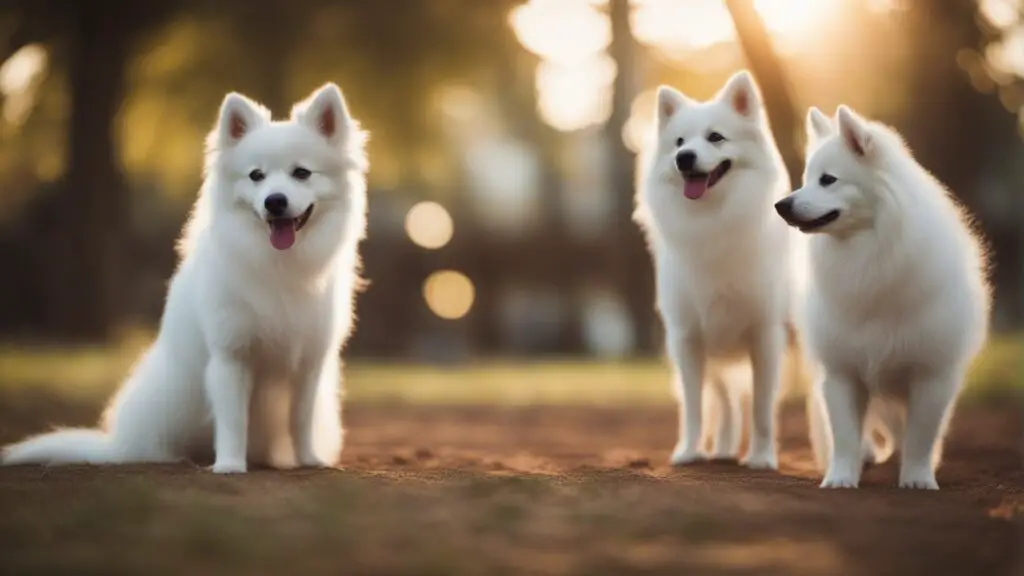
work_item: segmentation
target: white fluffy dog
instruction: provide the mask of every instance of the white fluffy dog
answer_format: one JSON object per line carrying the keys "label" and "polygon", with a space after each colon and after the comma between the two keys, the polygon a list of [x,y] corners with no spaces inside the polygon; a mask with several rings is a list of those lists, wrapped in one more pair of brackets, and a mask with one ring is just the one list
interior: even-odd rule
{"label": "white fluffy dog", "polygon": [[[789,191],[788,177],[772,136],[758,89],[746,71],[734,75],[711,101],[697,102],[669,87],[660,87],[657,98],[656,134],[639,191],[636,218],[646,232],[655,267],[658,309],[666,329],[666,347],[679,385],[680,415],[679,439],[670,461],[677,466],[705,458],[704,442],[710,438],[714,457],[735,458],[738,454],[742,421],[740,395],[752,392],[752,421],[749,449],[743,463],[754,468],[778,468],[775,435],[775,407],[791,314],[794,276],[790,268],[790,252],[794,235],[775,214],[772,205]],[[703,436],[705,400],[717,432]],[[749,373],[735,378],[731,367],[738,367]],[[705,383],[710,386],[711,397],[703,396]]]}
{"label": "white fluffy dog", "polygon": [[207,141],[206,177],[180,245],[181,262],[171,282],[158,336],[110,404],[104,416],[102,430],[66,429],[38,436],[4,448],[3,465],[90,463],[168,462],[208,455],[212,446],[215,458],[212,470],[218,473],[245,473],[248,459],[283,468],[333,466],[339,459],[343,436],[340,413],[340,351],[350,331],[358,264],[357,246],[364,234],[366,213],[364,135],[350,116],[338,86],[327,84],[294,108],[288,121],[272,121],[269,111],[238,94],[229,94],[223,102],[218,123]]}
{"label": "white fluffy dog", "polygon": [[[901,449],[900,487],[938,489],[934,472],[941,458],[942,439],[967,370],[987,338],[989,299],[984,253],[965,216],[941,184],[919,165],[893,129],[863,119],[846,106],[840,106],[834,123],[816,109],[810,109],[807,122],[810,142],[803,187],[776,204],[778,213],[791,225],[813,235],[809,248],[811,270],[805,314],[807,346],[824,370],[824,380],[817,391],[823,398],[828,418],[812,418],[812,433],[825,451],[819,461],[829,463],[822,487],[858,487],[863,459],[883,459],[894,445]],[[890,446],[882,452],[871,446],[869,434],[882,431]]]}

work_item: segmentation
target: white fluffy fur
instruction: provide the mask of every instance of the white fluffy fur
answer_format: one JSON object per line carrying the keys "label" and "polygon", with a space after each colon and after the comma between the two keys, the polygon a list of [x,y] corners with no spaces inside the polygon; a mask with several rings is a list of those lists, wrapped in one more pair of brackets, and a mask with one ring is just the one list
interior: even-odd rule
{"label": "white fluffy fur", "polygon": [[[734,75],[712,100],[699,103],[668,87],[658,89],[655,139],[649,150],[635,217],[646,232],[656,271],[656,302],[666,330],[667,355],[672,363],[680,407],[679,439],[670,461],[677,466],[705,458],[704,445],[710,438],[714,457],[737,458],[742,424],[741,395],[752,393],[751,443],[743,463],[754,468],[778,468],[775,435],[775,407],[786,343],[786,325],[791,319],[794,276],[789,266],[793,235],[774,213],[772,204],[789,191],[789,180],[772,136],[757,87],[747,71]],[[689,150],[697,154],[697,168],[708,173],[726,159],[733,163],[730,171],[697,200],[683,196],[684,181],[675,163],[676,155]],[[713,131],[725,136],[724,142],[712,143],[706,138]],[[718,430],[704,425],[703,410]],[[705,383],[713,394],[704,397]]]}
{"label": "white fluffy fur", "polygon": [[[218,123],[208,138],[204,183],[179,247],[181,260],[170,286],[157,339],[139,361],[103,416],[102,430],[58,430],[4,448],[3,465],[25,464],[168,462],[214,455],[214,473],[245,473],[248,460],[283,468],[295,466],[333,466],[339,460],[343,436],[340,413],[340,351],[352,326],[352,303],[358,268],[357,246],[365,231],[366,212],[364,135],[349,115],[339,88],[329,83],[294,108],[288,121],[272,121],[267,110],[236,93],[224,99]],[[295,217],[314,203],[312,215],[289,250],[278,250],[271,246],[264,199],[275,191],[289,197],[289,216]],[[309,169],[313,174],[304,182],[291,176],[296,165]],[[258,167],[267,177],[256,183],[248,175]]]}
{"label": "white fluffy fur", "polygon": [[[940,460],[944,433],[969,365],[984,344],[988,329],[989,292],[983,251],[965,217],[943,186],[918,164],[893,129],[863,119],[843,105],[833,121],[813,107],[808,115],[809,151],[803,186],[780,204],[789,203],[789,223],[799,227],[832,211],[839,211],[836,220],[812,231],[809,254],[811,268],[804,316],[808,348],[823,369],[823,378],[814,391],[828,413],[812,416],[812,434],[821,464],[828,463],[822,487],[858,487],[863,458],[881,460],[896,447],[901,451],[900,487],[938,489],[934,472]],[[871,446],[869,434],[881,431],[888,445],[881,449]]]}

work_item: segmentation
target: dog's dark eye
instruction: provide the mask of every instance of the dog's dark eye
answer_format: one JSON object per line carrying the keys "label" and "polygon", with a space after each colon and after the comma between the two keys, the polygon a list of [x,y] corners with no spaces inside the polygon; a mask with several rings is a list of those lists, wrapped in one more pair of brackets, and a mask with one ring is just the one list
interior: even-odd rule
{"label": "dog's dark eye", "polygon": [[297,167],[292,170],[291,176],[296,179],[302,181],[306,180],[312,175],[311,171],[305,168],[301,167]]}
{"label": "dog's dark eye", "polygon": [[819,179],[819,184],[824,187],[827,187],[837,181],[836,177],[832,175],[827,173],[823,173]]}
{"label": "dog's dark eye", "polygon": [[712,132],[707,135],[707,141],[711,143],[718,143],[727,139],[724,136],[717,132]]}
{"label": "dog's dark eye", "polygon": [[265,175],[262,171],[258,169],[254,169],[249,173],[249,177],[251,181],[255,182],[259,182],[265,179]]}
{"label": "dog's dark eye", "polygon": [[684,139],[681,137],[676,139],[676,146],[679,147],[681,147],[684,143]]}

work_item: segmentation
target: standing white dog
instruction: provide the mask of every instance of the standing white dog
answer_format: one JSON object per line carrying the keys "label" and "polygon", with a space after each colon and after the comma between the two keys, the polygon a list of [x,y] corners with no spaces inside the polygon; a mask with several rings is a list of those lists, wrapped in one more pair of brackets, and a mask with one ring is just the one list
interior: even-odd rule
{"label": "standing white dog", "polygon": [[808,112],[809,153],[802,188],[776,204],[778,212],[790,225],[814,234],[810,246],[811,274],[805,312],[808,348],[824,368],[824,381],[817,393],[823,395],[828,420],[811,418],[831,428],[811,432],[832,440],[815,442],[826,449],[824,461],[829,463],[822,487],[858,487],[863,459],[880,458],[861,450],[873,429],[883,432],[891,446],[901,446],[900,487],[938,489],[934,472],[941,458],[942,439],[970,363],[983,346],[988,330],[989,293],[983,251],[962,213],[943,186],[916,162],[897,134],[885,126],[864,120],[844,105],[839,107],[835,125],[814,107]]}
{"label": "standing white dog", "polygon": [[[712,100],[698,103],[669,87],[660,87],[657,95],[656,134],[638,197],[637,221],[646,232],[655,267],[658,308],[666,329],[666,345],[679,387],[680,413],[679,439],[670,461],[677,466],[705,458],[702,443],[711,438],[715,458],[735,458],[738,454],[742,421],[740,395],[751,391],[750,378],[734,378],[728,368],[737,366],[752,372],[752,422],[749,451],[743,462],[753,468],[778,468],[775,435],[775,406],[791,308],[793,274],[790,269],[791,232],[774,214],[773,203],[789,192],[789,179],[772,136],[758,89],[748,72],[735,74]],[[703,436],[704,383],[712,389],[706,405],[718,431]]]}
{"label": "standing white dog", "polygon": [[289,121],[272,122],[268,110],[235,93],[224,99],[218,124],[207,140],[206,177],[180,245],[181,262],[170,286],[158,336],[110,404],[103,418],[103,430],[68,429],[38,436],[3,449],[2,464],[170,462],[215,452],[214,473],[245,473],[248,459],[282,467],[331,467],[339,460],[343,434],[340,417],[340,350],[350,332],[358,263],[357,245],[365,233],[366,212],[364,135],[350,116],[337,85],[327,84],[294,108]]}

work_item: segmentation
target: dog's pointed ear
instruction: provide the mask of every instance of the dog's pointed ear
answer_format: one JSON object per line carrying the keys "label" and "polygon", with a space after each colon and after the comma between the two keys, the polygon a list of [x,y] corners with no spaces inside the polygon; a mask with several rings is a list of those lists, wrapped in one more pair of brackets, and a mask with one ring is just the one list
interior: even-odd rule
{"label": "dog's pointed ear", "polygon": [[678,111],[690,104],[690,99],[682,93],[672,87],[665,85],[660,85],[657,90],[656,116],[659,128],[664,126]]}
{"label": "dog's pointed ear", "polygon": [[233,92],[226,95],[222,103],[218,123],[219,140],[222,147],[228,148],[234,146],[255,129],[270,121],[269,111],[257,103],[238,93]]}
{"label": "dog's pointed ear", "polygon": [[341,142],[352,129],[353,122],[341,91],[337,85],[329,82],[313,92],[306,100],[298,103],[293,107],[291,118],[309,127],[331,142]]}
{"label": "dog's pointed ear", "polygon": [[822,112],[817,107],[811,106],[808,111],[806,119],[806,131],[810,142],[828,137],[833,134],[833,129],[831,120]]}
{"label": "dog's pointed ear", "polygon": [[728,103],[733,110],[742,117],[752,119],[758,116],[762,105],[760,90],[749,71],[743,70],[732,75],[716,96],[716,100]]}
{"label": "dog's pointed ear", "polygon": [[846,105],[840,105],[837,110],[837,118],[838,130],[846,147],[856,156],[862,158],[867,158],[872,154],[874,147],[874,138],[866,121]]}

